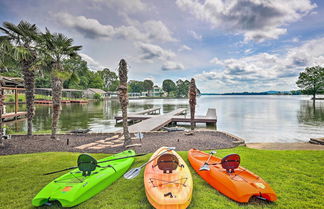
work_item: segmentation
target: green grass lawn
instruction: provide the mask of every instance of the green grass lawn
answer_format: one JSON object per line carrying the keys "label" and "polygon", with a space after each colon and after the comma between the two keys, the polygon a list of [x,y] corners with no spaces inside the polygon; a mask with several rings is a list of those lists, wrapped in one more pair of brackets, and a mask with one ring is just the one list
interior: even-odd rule
{"label": "green grass lawn", "polygon": [[[214,208],[324,208],[324,151],[271,151],[250,149],[245,147],[239,147],[234,149],[229,149],[219,150],[217,155],[221,157],[231,153],[238,153],[241,157],[241,165],[260,176],[269,183],[276,192],[278,196],[278,201],[274,203],[261,203],[239,204],[227,198],[215,190],[205,182],[191,169],[194,182],[193,198],[189,208],[209,209]],[[49,176],[43,176],[42,173],[53,171],[76,165],[77,153],[39,153],[35,154],[26,154],[6,156],[0,156],[0,201],[1,203],[0,208],[33,208],[30,201],[47,183],[64,173],[60,173]],[[120,179],[109,187],[89,200],[75,207],[87,209],[102,208],[120,209],[123,208],[152,208],[146,198],[143,183],[143,170],[140,175],[133,180]],[[148,160],[151,155],[147,155],[136,159],[133,167],[137,167]],[[108,156],[107,154],[92,154],[98,159]],[[187,158],[187,152],[180,152],[180,154],[186,161],[189,165]],[[57,208],[57,206],[52,207],[43,207],[46,208]]]}

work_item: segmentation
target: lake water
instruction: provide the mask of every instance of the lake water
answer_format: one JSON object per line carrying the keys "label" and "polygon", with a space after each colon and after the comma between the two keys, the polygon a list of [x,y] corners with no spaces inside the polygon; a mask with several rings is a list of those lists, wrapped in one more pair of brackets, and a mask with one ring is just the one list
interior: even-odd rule
{"label": "lake water", "polygon": [[[316,102],[315,109],[309,96],[234,96],[202,96],[198,98],[196,111],[198,115],[205,115],[208,108],[216,108],[218,121],[217,122],[217,129],[228,132],[241,137],[248,142],[285,142],[308,141],[310,137],[324,137],[324,100]],[[93,132],[111,132],[121,128],[116,126],[114,116],[121,114],[118,100],[108,100],[100,102],[91,102],[88,104],[63,104],[59,127],[63,131],[67,131],[79,128],[91,128]],[[145,109],[156,107],[161,107],[161,113],[167,113],[177,108],[184,107],[188,108],[188,99],[139,99],[139,100],[129,100],[129,111],[139,111]],[[51,106],[45,105],[36,105],[36,109],[33,124],[36,131],[51,129]],[[15,122],[7,123],[11,130],[20,132],[26,130],[26,120]],[[206,128],[205,124],[200,124],[197,128]],[[14,106],[7,106],[8,113]]]}

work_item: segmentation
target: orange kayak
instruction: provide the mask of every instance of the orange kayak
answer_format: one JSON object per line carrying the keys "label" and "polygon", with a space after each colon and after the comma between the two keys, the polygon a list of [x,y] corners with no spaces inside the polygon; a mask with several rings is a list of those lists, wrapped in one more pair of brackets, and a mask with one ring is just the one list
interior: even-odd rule
{"label": "orange kayak", "polygon": [[[188,153],[188,158],[192,166],[197,173],[207,182],[213,187],[220,192],[230,198],[238,202],[245,203],[249,202],[251,197],[255,197],[263,200],[272,201],[276,201],[277,197],[275,193],[268,183],[266,183],[263,179],[244,168],[239,165],[240,161],[240,157],[236,154],[228,155],[222,159],[196,149],[191,149]],[[201,170],[202,166],[207,169]],[[210,158],[207,164],[204,163]]]}
{"label": "orange kayak", "polygon": [[192,177],[190,171],[188,167],[184,161],[176,152],[165,147],[161,147],[152,155],[151,159],[158,156],[156,159],[146,165],[144,173],[144,182],[146,194],[147,198],[151,204],[153,206],[158,209],[180,209],[187,208],[191,201],[192,197],[193,184]]}

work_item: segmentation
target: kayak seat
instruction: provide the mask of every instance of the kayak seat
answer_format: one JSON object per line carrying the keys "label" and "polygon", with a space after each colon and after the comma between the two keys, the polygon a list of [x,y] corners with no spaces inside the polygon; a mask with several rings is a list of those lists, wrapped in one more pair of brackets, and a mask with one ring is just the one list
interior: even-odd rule
{"label": "kayak seat", "polygon": [[80,154],[78,158],[77,163],[79,169],[82,173],[83,176],[87,176],[91,175],[91,172],[95,170],[97,166],[97,160],[91,156],[87,154]]}
{"label": "kayak seat", "polygon": [[222,157],[221,163],[222,167],[227,170],[225,171],[228,173],[233,173],[234,171],[234,169],[238,168],[240,164],[240,156],[237,154],[231,154],[229,155],[228,155],[223,158]]}
{"label": "kayak seat", "polygon": [[176,156],[172,154],[167,153],[162,155],[157,159],[157,164],[152,167],[154,167],[159,166],[157,167],[165,173],[172,173],[173,170],[176,170],[179,165],[179,161],[177,157]]}

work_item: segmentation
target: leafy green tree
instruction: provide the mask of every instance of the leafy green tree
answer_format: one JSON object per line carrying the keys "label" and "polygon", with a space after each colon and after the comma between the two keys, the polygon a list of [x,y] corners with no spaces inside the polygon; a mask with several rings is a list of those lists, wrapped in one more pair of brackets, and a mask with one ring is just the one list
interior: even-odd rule
{"label": "leafy green tree", "polygon": [[108,90],[109,91],[116,91],[119,85],[119,82],[118,77],[115,72],[110,71],[108,68],[104,68],[102,71],[98,71],[98,72],[103,80],[104,84],[104,89]]}
{"label": "leafy green tree", "polygon": [[129,91],[132,92],[137,92],[139,93],[144,91],[144,83],[145,82],[132,80],[128,82],[129,88],[130,86]]}
{"label": "leafy green tree", "polygon": [[34,99],[35,77],[35,71],[39,69],[42,64],[39,54],[39,31],[35,24],[30,23],[25,21],[22,21],[17,25],[8,22],[4,22],[2,27],[0,27],[0,31],[6,35],[0,36],[0,45],[2,57],[0,66],[1,65],[7,69],[18,69],[22,71],[23,76],[25,85],[25,89],[27,112],[27,135],[30,136],[32,135],[32,122],[34,111]]}
{"label": "leafy green tree", "polygon": [[314,67],[307,67],[304,72],[301,72],[298,79],[296,83],[298,87],[303,89],[311,93],[313,96],[314,102],[316,98],[316,93],[320,90],[324,89],[324,68],[320,66],[316,66]]}
{"label": "leafy green tree", "polygon": [[88,88],[94,88],[103,89],[104,87],[104,82],[99,73],[98,72],[94,72],[90,71],[89,74],[89,79]]}
{"label": "leafy green tree", "polygon": [[171,92],[176,91],[176,87],[177,89],[176,85],[172,80],[168,79],[166,80],[164,80],[162,86],[163,89],[166,93],[167,91],[168,97],[170,93]]}
{"label": "leafy green tree", "polygon": [[64,68],[63,64],[64,60],[74,57],[78,56],[77,52],[81,49],[81,46],[73,46],[73,39],[69,38],[64,35],[60,33],[52,33],[46,28],[46,33],[42,35],[43,42],[44,46],[44,55],[46,60],[49,64],[51,70],[52,82],[52,97],[53,103],[52,126],[52,133],[51,138],[56,139],[57,126],[60,114],[63,83],[63,81],[69,79],[73,73],[66,68]]}
{"label": "leafy green tree", "polygon": [[177,87],[177,91],[176,92],[177,97],[188,97],[188,94],[190,83],[188,80],[182,81],[180,78],[176,83]]}
{"label": "leafy green tree", "polygon": [[[72,58],[63,60],[63,68],[70,72],[71,72],[71,76],[67,79],[64,81],[63,86],[65,88],[83,89],[83,86],[80,85],[82,75],[86,75],[89,70],[87,66],[87,62],[83,60],[82,59],[80,56],[77,56]],[[87,80],[86,85],[88,85],[88,81]]]}
{"label": "leafy green tree", "polygon": [[150,95],[150,92],[153,88],[154,84],[153,81],[149,80],[144,80],[144,89],[146,92],[147,90]]}

